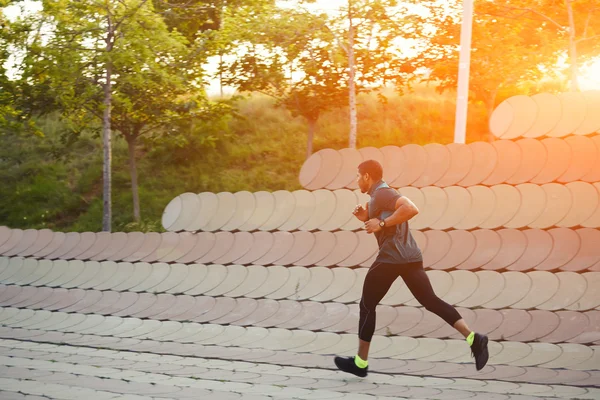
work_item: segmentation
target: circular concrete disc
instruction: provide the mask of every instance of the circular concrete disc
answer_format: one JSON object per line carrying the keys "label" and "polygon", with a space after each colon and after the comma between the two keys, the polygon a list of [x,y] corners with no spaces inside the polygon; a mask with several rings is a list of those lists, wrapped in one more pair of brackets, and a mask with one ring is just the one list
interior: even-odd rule
{"label": "circular concrete disc", "polygon": [[600,261],[600,253],[597,249],[597,243],[600,243],[600,230],[588,228],[582,228],[575,231],[579,237],[580,245],[577,255],[568,263],[560,267],[560,270],[578,272],[583,271],[591,267]]}
{"label": "circular concrete disc", "polygon": [[80,240],[76,246],[70,251],[61,258],[66,259],[79,259],[79,256],[88,250],[92,247],[96,240],[96,233],[92,232],[83,232],[80,236]]}
{"label": "circular concrete disc", "polygon": [[326,231],[332,231],[341,229],[341,227],[345,225],[355,218],[352,213],[356,205],[357,201],[355,193],[347,189],[340,189],[333,192],[336,198],[336,206],[330,218],[323,224],[319,228],[319,230]]}
{"label": "circular concrete disc", "polygon": [[305,223],[297,229],[307,231],[317,230],[329,220],[333,214],[336,208],[336,197],[332,191],[321,189],[313,192],[315,200],[315,211]]}
{"label": "circular concrete disc", "polygon": [[531,288],[532,282],[531,278],[527,274],[509,271],[501,273],[505,280],[505,285],[501,293],[490,301],[481,305],[487,309],[501,309],[506,308],[524,298]]}
{"label": "circular concrete disc", "polygon": [[377,241],[372,234],[367,234],[366,231],[361,231],[356,233],[358,239],[358,244],[353,253],[349,257],[338,263],[339,266],[346,267],[355,267],[368,260],[378,251]]}
{"label": "circular concrete disc", "polygon": [[590,138],[594,143],[598,155],[589,173],[582,177],[581,180],[592,183],[600,181],[600,135],[597,135]]}
{"label": "circular concrete disc", "polygon": [[226,265],[227,264],[233,264],[238,259],[242,257],[249,252],[254,245],[254,235],[249,232],[237,232],[233,234],[233,244],[227,253],[218,258],[214,259],[212,262],[216,264]]}
{"label": "circular concrete disc", "polygon": [[23,264],[16,273],[11,276],[7,278],[3,279],[2,283],[6,285],[7,284],[17,284],[21,285],[20,281],[24,280],[29,276],[34,273],[38,266],[38,261],[34,259],[27,258],[23,260]]}
{"label": "circular concrete disc", "polygon": [[406,161],[404,158],[404,154],[399,146],[386,146],[379,149],[384,156],[383,171],[383,179],[389,184],[395,181],[399,177],[406,165]]}
{"label": "circular concrete disc", "polygon": [[517,140],[516,144],[519,146],[521,155],[521,161],[519,166],[515,173],[510,178],[506,179],[506,183],[514,185],[528,182],[541,172],[547,163],[553,161],[548,159],[548,155],[545,147],[540,140],[528,138]]}
{"label": "circular concrete disc", "polygon": [[141,260],[148,256],[159,247],[162,241],[162,238],[160,234],[155,232],[144,233],[145,239],[140,248],[128,257],[123,258],[123,261],[133,262]]}
{"label": "circular concrete disc", "polygon": [[600,304],[600,299],[598,296],[598,288],[600,284],[600,272],[586,272],[581,275],[586,279],[587,283],[587,288],[583,296],[579,300],[579,301],[567,307],[567,309],[572,310],[578,311],[589,310],[593,308],[597,308]]}
{"label": "circular concrete disc", "polygon": [[424,146],[424,148],[427,153],[427,163],[423,172],[417,180],[411,184],[412,186],[419,187],[423,187],[432,185],[443,177],[448,170],[451,162],[451,156],[449,150],[443,145],[435,143],[431,143]]}
{"label": "circular concrete disc", "polygon": [[528,96],[522,95],[517,95],[506,100],[512,107],[514,111],[514,117],[512,123],[506,132],[502,135],[502,139],[514,139],[524,135],[533,127],[538,115],[538,107],[536,102]]}
{"label": "circular concrete disc", "polygon": [[292,234],[294,238],[292,247],[281,257],[273,261],[274,264],[283,266],[292,265],[309,254],[315,246],[315,236],[313,233],[304,231],[299,231]]}
{"label": "circular concrete disc", "polygon": [[548,93],[541,93],[531,96],[531,98],[537,105],[538,112],[537,117],[533,125],[524,135],[525,137],[532,138],[538,138],[546,135],[555,128],[561,118],[562,112],[562,107],[560,99],[556,95]]}
{"label": "circular concrete disc", "polygon": [[413,229],[421,229],[428,228],[435,224],[445,214],[448,204],[448,195],[444,190],[438,187],[431,186],[420,189],[425,197],[425,211],[423,218],[419,219],[419,225],[415,224],[410,227]]}
{"label": "circular concrete disc", "polygon": [[458,306],[470,308],[479,307],[488,302],[496,298],[504,289],[506,284],[505,279],[501,273],[494,271],[478,271],[474,273],[479,277],[479,284],[475,292],[468,298],[457,304]]}
{"label": "circular concrete disc", "polygon": [[[443,258],[430,268],[438,270],[450,270],[465,262],[470,257],[471,257],[476,248],[476,240],[472,233],[464,230],[453,230],[447,231],[452,243],[450,250]],[[438,297],[443,296],[443,294],[438,294]]]}
{"label": "circular concrete disc", "polygon": [[521,205],[513,218],[504,225],[508,228],[522,228],[528,226],[540,216],[546,207],[546,193],[542,187],[531,183],[523,183],[525,184],[515,186],[521,195]]}
{"label": "circular concrete disc", "polygon": [[575,257],[579,251],[581,245],[579,237],[574,230],[563,228],[555,228],[547,231],[552,236],[553,242],[552,250],[546,259],[535,267],[536,270],[551,271],[555,271],[575,258]]}
{"label": "circular concrete disc", "polygon": [[555,296],[548,301],[537,306],[538,309],[544,310],[555,311],[567,308],[578,301],[585,294],[587,287],[587,282],[582,275],[574,272],[557,272],[556,275],[560,280],[559,288]]}
{"label": "circular concrete disc", "polygon": [[[591,228],[599,228],[600,226],[600,207],[594,211],[594,213],[580,225],[584,226],[582,227]],[[600,182],[592,184],[596,189],[598,192],[599,199],[600,197]]]}
{"label": "circular concrete disc", "polygon": [[586,106],[585,118],[581,125],[573,132],[577,135],[588,135],[596,132],[600,132],[600,113],[597,112],[600,110],[600,90],[592,90],[588,91],[584,91],[582,94],[585,100]]}
{"label": "circular concrete disc", "polygon": [[266,231],[272,231],[277,229],[290,219],[296,207],[296,200],[293,194],[288,191],[280,190],[272,193],[275,203],[273,213],[263,225],[259,227],[259,230]]}
{"label": "circular concrete disc", "polygon": [[585,182],[572,182],[565,185],[571,193],[572,199],[572,205],[568,213],[563,219],[556,223],[556,226],[561,227],[575,227],[584,224],[593,214],[599,207],[599,193],[593,185]]}
{"label": "circular concrete disc", "polygon": [[268,232],[257,231],[252,233],[253,238],[252,245],[249,251],[239,258],[233,261],[237,264],[243,265],[247,265],[253,262],[266,254],[272,247],[274,242],[274,238],[272,233]]}
{"label": "circular concrete disc", "polygon": [[66,259],[65,255],[69,253],[73,249],[76,247],[79,242],[81,237],[80,233],[76,232],[68,232],[66,235],[65,240],[61,246],[52,253],[46,256],[47,259]]}
{"label": "circular concrete disc", "polygon": [[428,243],[435,243],[435,246],[427,246],[427,247],[423,255],[423,264],[424,268],[429,268],[433,266],[446,256],[452,246],[452,241],[447,232],[436,230],[428,230],[424,232]]}
{"label": "circular concrete disc", "polygon": [[428,159],[427,160],[428,155],[424,147],[414,144],[407,144],[401,148],[406,162],[402,172],[390,185],[394,187],[402,187],[411,185],[414,182],[422,175],[427,165]]}
{"label": "circular concrete disc", "polygon": [[498,160],[498,155],[495,148],[490,143],[478,141],[479,142],[468,143],[473,155],[473,160],[470,172],[460,181],[456,184],[464,187],[468,187],[480,184],[491,175],[495,168]]}
{"label": "circular concrete disc", "polygon": [[547,259],[553,248],[553,238],[547,231],[538,229],[528,229],[523,231],[522,231],[527,239],[527,245],[524,254],[514,263],[506,268],[511,271],[528,271],[533,269]]}
{"label": "circular concrete disc", "polygon": [[502,229],[497,231],[502,243],[499,251],[494,258],[480,268],[486,270],[503,270],[515,263],[525,252],[528,244],[527,237],[523,232],[515,229]]}
{"label": "circular concrete disc", "polygon": [[302,186],[305,187],[311,183],[318,175],[322,166],[322,161],[321,156],[319,152],[312,154],[303,164],[300,171],[299,176],[299,181]]}
{"label": "circular concrete disc", "polygon": [[120,253],[123,249],[127,248],[128,238],[128,234],[123,232],[114,232],[110,234],[111,238],[109,245],[101,252],[95,256],[90,258],[95,261],[102,261],[111,259],[115,254]]}
{"label": "circular concrete disc", "polygon": [[21,238],[17,244],[11,249],[4,252],[4,255],[9,257],[14,256],[26,251],[30,247],[34,244],[38,236],[38,230],[34,229],[28,229],[24,230]]}
{"label": "circular concrete disc", "polygon": [[78,259],[83,260],[87,260],[97,255],[105,249],[110,243],[112,235],[108,232],[97,232],[96,235],[96,240],[92,246],[87,250],[78,256]]}
{"label": "circular concrete disc", "polygon": [[165,208],[162,215],[162,225],[164,229],[169,230],[172,225],[176,222],[183,209],[183,203],[181,198],[182,197],[178,196],[171,200]]}
{"label": "circular concrete disc", "polygon": [[229,253],[232,249],[234,244],[235,238],[234,234],[228,231],[221,231],[214,234],[215,240],[214,244],[210,250],[205,254],[201,257],[195,260],[196,263],[206,264],[211,263]]}
{"label": "circular concrete disc", "polygon": [[505,182],[517,172],[521,163],[522,154],[519,146],[515,142],[506,140],[500,140],[498,141],[494,141],[492,145],[495,149],[498,157],[496,165],[493,171],[482,183],[489,186],[501,184]]}
{"label": "circular concrete disc", "polygon": [[323,259],[318,262],[318,266],[333,266],[337,265],[344,260],[350,257],[357,247],[359,243],[359,238],[355,232],[345,231],[339,231],[334,233],[335,239],[335,246],[329,254]]}
{"label": "circular concrete disc", "polygon": [[471,255],[466,260],[456,267],[458,270],[472,270],[480,268],[489,262],[499,253],[502,244],[502,240],[499,234],[495,231],[484,229],[479,229],[471,232],[475,239],[476,246]]}
{"label": "circular concrete disc", "polygon": [[565,140],[571,148],[573,156],[565,173],[560,176],[556,181],[563,183],[576,181],[589,174],[596,161],[599,156],[596,146],[590,138],[582,136],[572,136],[565,139]]}
{"label": "circular concrete disc", "polygon": [[552,298],[558,290],[560,281],[555,274],[545,271],[534,271],[526,273],[532,280],[532,287],[525,297],[511,306],[511,308],[522,309],[527,309],[534,308]]}
{"label": "circular concrete disc", "polygon": [[327,185],[326,189],[332,190],[339,189],[352,185],[356,186],[357,168],[362,161],[362,157],[359,151],[353,148],[345,148],[338,151],[342,159],[342,165],[339,172],[332,182]]}
{"label": "circular concrete disc", "polygon": [[371,159],[376,161],[380,163],[383,168],[384,162],[384,156],[382,152],[377,148],[373,147],[366,147],[358,149],[358,150],[362,157],[363,161],[369,160]]}
{"label": "circular concrete disc", "polygon": [[[64,242],[66,239],[66,234],[62,232],[54,232],[53,238],[51,242],[44,248],[31,256],[35,257],[43,258],[57,250]],[[10,238],[13,238],[17,230],[13,230],[13,236]],[[5,243],[5,246],[10,242],[9,238],[9,242]]]}
{"label": "circular concrete disc", "polygon": [[12,230],[9,228],[5,226],[0,226],[0,245],[2,245],[10,238]]}
{"label": "circular concrete disc", "polygon": [[476,291],[479,284],[479,276],[470,271],[456,270],[449,272],[453,279],[453,284],[449,292],[444,296],[443,300],[452,305],[454,305],[468,298]]}
{"label": "circular concrete disc", "polygon": [[508,228],[521,228],[529,226],[534,221],[539,218],[546,206],[547,200],[546,193],[542,187],[538,185],[527,183],[518,185],[516,187],[520,194],[520,206],[515,215],[503,225]]}
{"label": "circular concrete disc", "polygon": [[247,191],[234,192],[234,196],[236,200],[234,213],[230,220],[220,229],[224,231],[231,231],[236,230],[245,223],[247,222],[254,212],[256,205],[256,199],[252,193]]}
{"label": "circular concrete disc", "polygon": [[[336,245],[336,238],[333,233],[326,231],[313,232],[314,244],[311,250],[304,256],[293,263],[294,265],[311,267],[309,266],[319,265],[319,262],[326,258],[334,249]],[[299,240],[296,237],[295,243]]]}
{"label": "circular concrete disc", "polygon": [[254,193],[256,200],[256,206],[252,215],[245,224],[239,227],[239,230],[252,232],[256,230],[268,220],[273,213],[275,205],[275,199],[271,193],[266,191],[260,191]]}
{"label": "circular concrete disc", "polygon": [[452,228],[460,223],[468,214],[471,208],[472,199],[469,191],[463,187],[457,186],[450,186],[443,189],[446,193],[448,197],[448,205],[443,216],[430,227],[433,229],[437,229],[444,230]]}
{"label": "circular concrete disc", "polygon": [[572,207],[573,201],[571,193],[567,187],[556,183],[550,183],[542,186],[545,192],[547,201],[544,209],[539,217],[528,226],[534,228],[546,229],[550,227],[554,226],[566,216]]}
{"label": "circular concrete disc", "polygon": [[156,262],[166,256],[174,250],[178,245],[180,240],[180,236],[178,233],[170,232],[164,232],[160,234],[161,240],[159,246],[148,255],[140,260],[146,262]]}
{"label": "circular concrete disc", "polygon": [[315,212],[316,206],[316,201],[315,196],[312,192],[304,190],[297,190],[291,193],[293,194],[295,201],[295,208],[291,215],[285,223],[278,228],[281,231],[292,231],[297,230],[300,226],[304,225]]}
{"label": "circular concrete disc", "polygon": [[512,219],[516,214],[521,206],[521,196],[519,190],[512,186],[503,184],[494,186],[490,189],[494,192],[496,199],[494,209],[490,217],[485,220],[479,225],[481,228],[494,229],[502,227]]}
{"label": "circular concrete disc", "polygon": [[434,182],[434,186],[446,187],[455,185],[466,177],[473,165],[474,158],[473,151],[467,144],[451,143],[445,146],[450,154],[450,164],[446,170],[445,173],[438,181]]}
{"label": "circular concrete disc", "polygon": [[562,137],[574,133],[583,123],[586,116],[586,100],[582,93],[578,92],[564,92],[557,95],[561,102],[561,117],[558,124],[546,135],[552,137]]}
{"label": "circular concrete disc", "polygon": [[165,229],[175,232],[185,230],[196,218],[201,208],[201,204],[197,194],[187,192],[189,193],[184,193],[179,196],[181,207],[181,211],[177,217],[169,227]]}
{"label": "circular concrete disc", "polygon": [[[43,229],[38,231],[38,234],[34,243],[27,249],[18,254],[23,257],[27,257],[32,255],[36,253],[48,245],[52,240],[54,232],[48,229]],[[10,238],[10,234],[12,231],[7,228],[4,239],[0,237],[0,244],[4,243]]]}
{"label": "circular concrete disc", "polygon": [[214,246],[216,242],[216,237],[214,233],[210,232],[199,232],[201,233],[194,234],[196,238],[195,243],[191,249],[184,255],[173,261],[180,263],[192,263],[206,255]]}
{"label": "circular concrete disc", "polygon": [[548,161],[545,166],[530,182],[540,184],[556,181],[555,180],[567,171],[572,160],[573,155],[571,148],[566,141],[555,138],[547,138],[542,140],[542,142],[546,148]]}
{"label": "circular concrete disc", "polygon": [[312,181],[305,185],[303,185],[306,189],[311,190],[321,189],[324,188],[334,180],[341,170],[343,162],[342,156],[336,150],[330,149],[323,149],[318,152],[321,159],[321,163],[318,174]]}
{"label": "circular concrete disc", "polygon": [[516,111],[507,99],[498,105],[494,110],[490,118],[489,124],[490,130],[494,136],[500,138],[505,135],[510,128],[513,124],[515,120],[516,116]]}
{"label": "circular concrete disc", "polygon": [[188,232],[183,232],[178,234],[179,239],[175,247],[169,252],[163,255],[158,261],[167,263],[171,263],[185,256],[191,252],[197,243],[198,235]]}
{"label": "circular concrete disc", "polygon": [[209,192],[200,192],[198,196],[201,206],[198,214],[194,220],[190,224],[186,229],[190,231],[195,231],[206,230],[206,228],[210,222],[215,216],[219,205],[219,199],[215,193]]}
{"label": "circular concrete disc", "polygon": [[275,261],[280,259],[286,255],[290,251],[294,245],[294,235],[289,232],[283,232],[279,231],[273,233],[274,242],[270,250],[263,256],[257,260],[252,263],[255,265],[261,265],[266,266],[275,263]]}
{"label": "circular concrete disc", "polygon": [[237,205],[237,199],[232,193],[228,192],[221,192],[216,195],[218,205],[216,210],[214,214],[203,230],[212,232],[220,230],[225,224],[231,220],[235,213]]}
{"label": "circular concrete disc", "polygon": [[484,186],[472,186],[467,188],[467,190],[471,196],[471,206],[465,218],[462,219],[459,223],[454,226],[455,229],[464,229],[469,230],[479,226],[491,216],[496,206],[496,201],[497,201],[495,193],[489,188]]}

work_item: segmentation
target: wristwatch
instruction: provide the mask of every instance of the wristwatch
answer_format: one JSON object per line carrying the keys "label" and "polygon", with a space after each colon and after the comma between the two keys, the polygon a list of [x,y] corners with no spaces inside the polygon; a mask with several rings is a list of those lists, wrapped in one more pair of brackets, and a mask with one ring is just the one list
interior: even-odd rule
{"label": "wristwatch", "polygon": [[382,220],[379,222],[379,226],[382,228],[386,227],[385,226],[385,220]]}

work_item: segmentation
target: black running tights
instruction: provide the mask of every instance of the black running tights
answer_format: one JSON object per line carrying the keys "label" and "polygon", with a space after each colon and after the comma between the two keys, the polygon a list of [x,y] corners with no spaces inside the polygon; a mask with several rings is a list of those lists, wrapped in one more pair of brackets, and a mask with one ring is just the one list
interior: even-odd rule
{"label": "black running tights", "polygon": [[429,279],[423,268],[422,262],[418,262],[401,265],[375,262],[370,268],[365,277],[362,296],[360,304],[359,337],[362,341],[370,342],[374,333],[376,324],[376,307],[386,294],[394,281],[401,276],[409,289],[418,302],[428,310],[434,313],[453,326],[461,317],[454,307],[440,299],[434,292]]}

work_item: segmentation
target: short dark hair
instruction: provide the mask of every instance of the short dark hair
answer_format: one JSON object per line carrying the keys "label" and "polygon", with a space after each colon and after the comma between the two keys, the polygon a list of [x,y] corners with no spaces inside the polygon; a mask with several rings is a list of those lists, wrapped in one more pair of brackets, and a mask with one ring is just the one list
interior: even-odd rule
{"label": "short dark hair", "polygon": [[358,170],[361,175],[368,173],[371,178],[375,181],[381,180],[383,176],[383,169],[381,165],[378,161],[371,159],[364,161],[358,166]]}

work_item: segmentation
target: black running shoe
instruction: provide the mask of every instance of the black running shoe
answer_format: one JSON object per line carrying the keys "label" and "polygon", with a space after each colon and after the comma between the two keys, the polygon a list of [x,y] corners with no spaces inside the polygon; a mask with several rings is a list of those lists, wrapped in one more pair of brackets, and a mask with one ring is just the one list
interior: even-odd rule
{"label": "black running shoe", "polygon": [[334,361],[337,367],[342,371],[353,374],[360,377],[366,377],[368,373],[368,366],[364,368],[359,368],[356,364],[353,357],[349,357],[345,358],[341,357],[335,357]]}
{"label": "black running shoe", "polygon": [[488,337],[477,333],[476,332],[473,344],[471,347],[471,353],[475,360],[476,364],[476,368],[479,372],[486,364],[489,358],[488,347]]}

